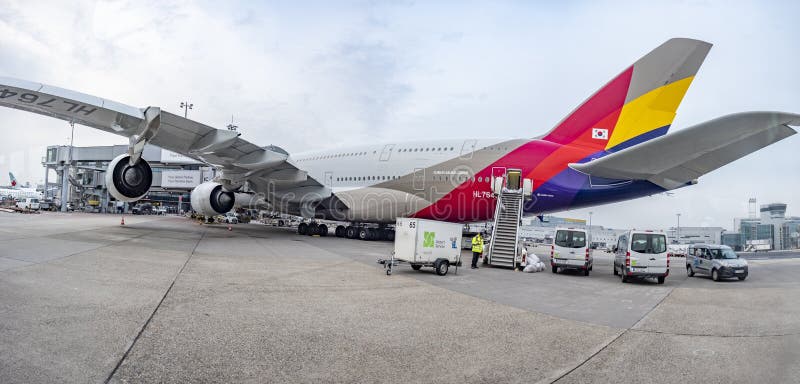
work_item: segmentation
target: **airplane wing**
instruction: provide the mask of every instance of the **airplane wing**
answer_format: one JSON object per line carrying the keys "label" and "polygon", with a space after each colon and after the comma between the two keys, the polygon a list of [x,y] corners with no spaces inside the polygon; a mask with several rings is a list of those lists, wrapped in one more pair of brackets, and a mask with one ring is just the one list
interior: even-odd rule
{"label": "airplane wing", "polygon": [[219,129],[164,111],[156,107],[139,108],[61,88],[12,78],[0,77],[0,106],[8,107],[44,115],[72,122],[130,138],[132,143],[144,136],[148,143],[167,149],[216,167],[221,173],[218,178],[226,188],[236,188],[247,180],[256,192],[268,192],[277,196],[288,196],[289,201],[295,196],[305,195],[310,192],[321,200],[331,195],[330,189],[311,177],[292,162],[288,153],[277,146],[260,147],[240,138],[240,134],[234,131]]}
{"label": "airplane wing", "polygon": [[647,180],[667,189],[674,189],[684,185],[711,171],[760,149],[797,133],[791,126],[800,126],[800,115],[778,112],[748,112],[724,116],[608,155],[585,163],[570,163],[570,167],[582,173],[598,177],[627,180]]}

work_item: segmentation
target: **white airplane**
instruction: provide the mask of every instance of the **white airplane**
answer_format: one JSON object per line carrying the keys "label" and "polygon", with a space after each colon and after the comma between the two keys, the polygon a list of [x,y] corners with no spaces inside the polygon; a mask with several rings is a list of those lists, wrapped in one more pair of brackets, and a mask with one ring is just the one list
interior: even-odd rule
{"label": "white airplane", "polygon": [[9,172],[10,183],[10,187],[6,188],[0,188],[0,197],[11,197],[17,200],[28,198],[33,198],[42,199],[44,194],[40,192],[33,188],[25,188],[17,186],[17,181],[13,174],[14,173]]}
{"label": "white airplane", "polygon": [[722,117],[666,135],[680,103],[712,45],[702,41],[678,38],[669,40],[623,70],[550,131],[538,138],[425,140],[368,144],[325,151],[313,151],[291,154],[277,146],[259,146],[245,140],[235,131],[215,128],[154,107],[139,108],[69,90],[17,79],[0,78],[0,105],[70,121],[130,138],[129,152],[112,160],[106,173],[107,190],[119,201],[136,201],[148,192],[153,177],[149,164],[140,157],[146,142],[214,166],[218,170],[215,180],[201,184],[191,192],[191,206],[202,215],[224,214],[236,206],[261,206],[302,217],[335,220],[345,222],[391,224],[399,217],[414,217],[459,222],[485,221],[494,217],[498,194],[505,190],[524,190],[523,213],[530,216],[636,198],[695,184],[700,176],[764,147],[797,133],[789,125],[800,126],[800,115],[780,112],[745,112]]}

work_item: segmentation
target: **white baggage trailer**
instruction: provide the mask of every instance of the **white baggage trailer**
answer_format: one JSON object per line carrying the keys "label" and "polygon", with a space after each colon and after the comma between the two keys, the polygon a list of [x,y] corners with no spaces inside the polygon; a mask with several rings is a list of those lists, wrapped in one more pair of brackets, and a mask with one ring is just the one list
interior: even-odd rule
{"label": "white baggage trailer", "polygon": [[385,265],[387,275],[391,275],[392,267],[401,263],[409,263],[414,270],[419,270],[423,267],[433,267],[436,273],[442,276],[447,274],[450,266],[460,266],[461,258],[462,225],[453,223],[411,218],[397,218],[395,228],[394,251],[390,260],[379,260],[380,263]]}

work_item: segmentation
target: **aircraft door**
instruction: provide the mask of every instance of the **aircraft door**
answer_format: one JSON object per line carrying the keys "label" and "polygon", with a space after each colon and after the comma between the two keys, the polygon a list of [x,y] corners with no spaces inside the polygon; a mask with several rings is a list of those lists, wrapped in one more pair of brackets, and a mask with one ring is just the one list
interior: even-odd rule
{"label": "aircraft door", "polygon": [[379,160],[382,161],[387,161],[389,160],[395,146],[395,144],[388,144],[386,145],[385,145],[381,153]]}
{"label": "aircraft door", "polygon": [[417,191],[421,191],[425,189],[424,183],[425,181],[425,169],[423,168],[415,168],[413,178],[413,189]]}
{"label": "aircraft door", "polygon": [[460,154],[460,158],[463,159],[471,159],[476,148],[477,142],[477,140],[465,140],[462,146]]}
{"label": "aircraft door", "polygon": [[333,187],[333,173],[329,171],[326,171],[324,174],[324,185],[331,188]]}
{"label": "aircraft door", "polygon": [[504,167],[492,167],[491,178],[491,185],[493,189],[495,185],[495,180],[498,178],[505,178],[506,174],[506,168]]}
{"label": "aircraft door", "polygon": [[507,175],[506,188],[510,190],[517,190],[521,188],[521,170],[508,170]]}

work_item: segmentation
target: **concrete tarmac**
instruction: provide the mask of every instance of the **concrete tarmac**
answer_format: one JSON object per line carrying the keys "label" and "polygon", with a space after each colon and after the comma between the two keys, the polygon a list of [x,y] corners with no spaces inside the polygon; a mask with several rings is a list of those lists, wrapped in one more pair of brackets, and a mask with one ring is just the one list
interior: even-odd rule
{"label": "concrete tarmac", "polygon": [[530,274],[494,268],[461,269],[442,278],[427,270],[398,269],[388,277],[374,260],[388,256],[392,243],[300,236],[286,229],[244,223],[233,227],[200,225],[181,217],[126,216],[126,226],[120,227],[118,215],[62,214],[21,215],[0,213],[0,377],[4,383],[59,382],[362,382],[674,382],[682,380],[721,382],[795,382],[800,372],[800,288],[798,259],[752,261],[748,280],[717,283],[702,277],[687,278],[678,266],[663,286],[651,281],[623,284],[611,274],[610,258],[598,256],[592,275],[538,273]]}

